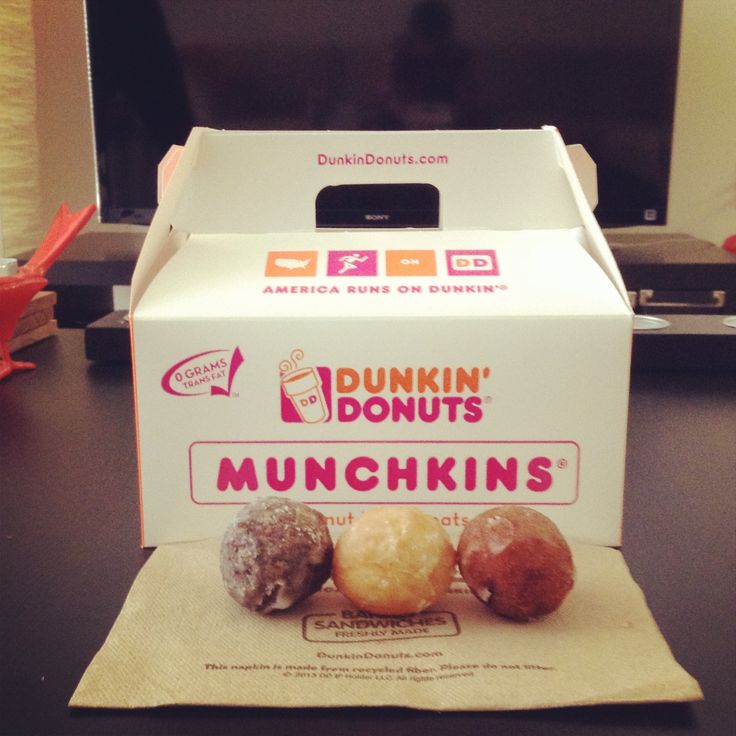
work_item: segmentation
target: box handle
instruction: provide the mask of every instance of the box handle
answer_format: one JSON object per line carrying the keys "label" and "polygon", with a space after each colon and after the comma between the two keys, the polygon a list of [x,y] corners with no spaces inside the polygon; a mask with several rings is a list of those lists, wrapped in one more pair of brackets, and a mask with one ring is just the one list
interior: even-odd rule
{"label": "box handle", "polygon": [[315,203],[316,227],[321,228],[361,229],[368,228],[439,228],[439,191],[434,185],[423,183],[402,183],[398,184],[360,184],[327,186],[318,193]]}

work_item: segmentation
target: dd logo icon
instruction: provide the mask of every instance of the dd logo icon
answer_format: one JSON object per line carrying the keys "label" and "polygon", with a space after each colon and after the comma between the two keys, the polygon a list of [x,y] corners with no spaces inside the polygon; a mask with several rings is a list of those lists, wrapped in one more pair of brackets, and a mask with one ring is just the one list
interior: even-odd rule
{"label": "dd logo icon", "polygon": [[495,276],[499,275],[498,263],[495,250],[446,250],[448,274],[452,276],[464,275],[487,276]]}

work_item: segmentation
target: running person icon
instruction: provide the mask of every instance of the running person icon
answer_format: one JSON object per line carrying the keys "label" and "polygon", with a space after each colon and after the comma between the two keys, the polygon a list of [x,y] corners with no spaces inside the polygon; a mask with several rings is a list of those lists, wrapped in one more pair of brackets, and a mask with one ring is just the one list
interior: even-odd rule
{"label": "running person icon", "polygon": [[342,255],[338,260],[343,264],[342,268],[338,271],[338,275],[343,275],[350,271],[359,269],[357,263],[362,263],[368,260],[368,255],[357,253]]}

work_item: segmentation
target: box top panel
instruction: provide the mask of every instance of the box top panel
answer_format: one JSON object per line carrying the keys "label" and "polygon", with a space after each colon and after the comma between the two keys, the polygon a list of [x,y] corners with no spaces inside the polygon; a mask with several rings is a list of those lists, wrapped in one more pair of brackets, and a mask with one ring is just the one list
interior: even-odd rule
{"label": "box top panel", "polygon": [[307,231],[316,228],[316,201],[321,190],[328,186],[376,184],[429,184],[439,190],[439,226],[444,229],[482,229],[565,228],[581,225],[580,215],[560,161],[560,143],[555,130],[375,132],[285,132],[217,131],[198,129],[187,146],[193,154],[179,164],[190,169],[172,218],[173,227],[188,232],[210,233]]}
{"label": "box top panel", "polygon": [[581,229],[554,231],[324,231],[307,233],[191,235],[154,279],[136,308],[135,319],[319,318],[426,317],[528,317],[602,315],[629,316],[629,309],[612,283],[580,244]]}

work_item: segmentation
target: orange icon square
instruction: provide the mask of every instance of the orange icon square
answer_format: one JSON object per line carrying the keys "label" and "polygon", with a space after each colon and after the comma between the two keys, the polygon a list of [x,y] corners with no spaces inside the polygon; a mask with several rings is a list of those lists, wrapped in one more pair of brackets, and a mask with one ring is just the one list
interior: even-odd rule
{"label": "orange icon square", "polygon": [[270,251],[268,254],[265,272],[266,277],[312,277],[316,275],[317,269],[317,251]]}
{"label": "orange icon square", "polygon": [[386,252],[386,274],[389,276],[435,276],[437,272],[435,253],[433,250],[390,250]]}

